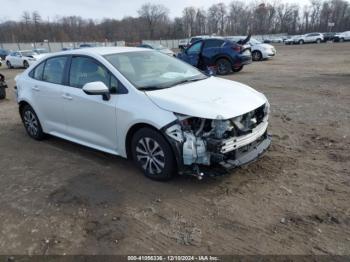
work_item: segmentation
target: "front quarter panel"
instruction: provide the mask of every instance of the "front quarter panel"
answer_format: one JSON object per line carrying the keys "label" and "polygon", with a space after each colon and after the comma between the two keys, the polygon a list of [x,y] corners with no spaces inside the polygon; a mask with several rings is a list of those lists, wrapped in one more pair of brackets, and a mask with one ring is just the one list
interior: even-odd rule
{"label": "front quarter panel", "polygon": [[124,157],[127,157],[126,148],[126,139],[128,132],[134,125],[141,124],[146,124],[151,126],[158,130],[159,130],[168,124],[176,120],[174,113],[160,108],[151,101],[144,92],[134,90],[126,95],[119,95],[117,101],[117,125],[118,147],[119,154]]}

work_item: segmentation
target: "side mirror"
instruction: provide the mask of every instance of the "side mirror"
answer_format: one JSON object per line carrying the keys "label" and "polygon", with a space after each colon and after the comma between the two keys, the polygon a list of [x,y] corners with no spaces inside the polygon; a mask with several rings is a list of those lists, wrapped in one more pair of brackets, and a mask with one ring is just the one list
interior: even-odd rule
{"label": "side mirror", "polygon": [[102,95],[103,99],[103,100],[108,101],[110,98],[110,92],[108,88],[103,82],[99,81],[95,82],[86,83],[83,87],[82,90],[88,95]]}

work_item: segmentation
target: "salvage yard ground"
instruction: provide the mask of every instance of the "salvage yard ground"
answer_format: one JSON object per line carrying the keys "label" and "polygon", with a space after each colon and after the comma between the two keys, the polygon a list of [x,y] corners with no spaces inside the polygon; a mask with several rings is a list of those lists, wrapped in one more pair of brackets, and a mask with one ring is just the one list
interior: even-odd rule
{"label": "salvage yard ground", "polygon": [[241,73],[231,75],[226,78],[243,82],[266,94],[272,106],[270,131],[274,141],[268,153],[257,162],[237,170],[228,176],[200,181],[193,178],[179,177],[167,183],[154,182],[146,178],[129,161],[52,137],[42,142],[36,142],[27,136],[20,120],[12,88],[14,84],[13,77],[22,70],[0,70],[7,77],[10,88],[8,98],[0,103],[0,254],[205,254],[350,254],[350,43],[334,44],[330,43],[318,45],[288,46],[277,46],[277,57],[270,61],[258,62],[246,67]]}

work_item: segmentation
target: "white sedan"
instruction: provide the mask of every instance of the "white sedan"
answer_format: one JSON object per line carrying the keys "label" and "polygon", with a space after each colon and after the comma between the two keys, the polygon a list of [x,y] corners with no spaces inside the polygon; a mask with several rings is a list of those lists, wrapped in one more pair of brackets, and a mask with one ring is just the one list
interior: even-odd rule
{"label": "white sedan", "polygon": [[39,55],[36,53],[32,51],[27,50],[29,51],[22,50],[24,51],[18,51],[12,52],[5,58],[5,62],[8,68],[22,67],[27,68],[36,61],[44,55]]}
{"label": "white sedan", "polygon": [[[253,61],[260,61],[266,59],[272,58],[276,55],[276,51],[275,47],[269,44],[263,43],[259,41],[254,38],[250,38],[249,42],[247,43],[251,46],[252,58]],[[237,42],[246,39],[246,37],[244,36],[232,36],[226,38],[230,40]]]}
{"label": "white sedan", "polygon": [[269,110],[269,103],[264,95],[241,83],[214,77],[208,77],[195,68],[177,59],[153,50],[136,48],[118,47],[102,47],[73,50],[49,55],[16,77],[17,100],[19,104],[19,111],[28,135],[37,140],[43,139],[46,133],[109,153],[132,159],[148,178],[159,180],[169,180],[174,174],[193,175],[200,179],[205,175],[223,174],[234,168],[255,160],[267,150],[270,144],[270,138],[267,133]]}

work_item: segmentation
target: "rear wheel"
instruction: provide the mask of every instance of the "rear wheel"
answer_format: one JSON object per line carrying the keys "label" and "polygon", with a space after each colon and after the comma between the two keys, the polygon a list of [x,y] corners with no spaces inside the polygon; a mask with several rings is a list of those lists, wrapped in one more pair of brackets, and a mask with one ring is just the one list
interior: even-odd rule
{"label": "rear wheel", "polygon": [[344,38],[340,38],[339,40],[340,42],[344,42]]}
{"label": "rear wheel", "polygon": [[7,60],[6,64],[8,68],[9,69],[13,68],[9,60],[8,62]]}
{"label": "rear wheel", "polygon": [[135,163],[143,172],[147,177],[154,180],[163,181],[168,180],[172,178],[175,172],[176,168],[175,160],[173,152],[170,146],[163,136],[157,131],[153,129],[149,128],[142,128],[135,133],[132,139],[131,146],[132,158]]}
{"label": "rear wheel", "polygon": [[217,73],[220,75],[226,75],[230,73],[231,71],[232,66],[230,61],[229,60],[225,58],[221,58],[216,61]]}
{"label": "rear wheel", "polygon": [[261,61],[262,59],[262,53],[259,51],[253,51],[252,54],[252,60],[255,61]]}
{"label": "rear wheel", "polygon": [[28,105],[24,105],[21,111],[21,115],[22,121],[29,136],[34,139],[37,140],[41,140],[45,137],[45,133],[43,131],[39,120],[36,114],[32,108],[32,107]]}
{"label": "rear wheel", "polygon": [[232,71],[236,73],[236,72],[240,72],[243,68],[245,66],[241,66],[237,68],[232,68]]}
{"label": "rear wheel", "polygon": [[24,68],[26,68],[26,70],[29,66],[28,60],[27,62],[26,59],[23,63]]}
{"label": "rear wheel", "polygon": [[301,45],[305,43],[304,42],[303,40],[299,40],[299,42],[297,42]]}
{"label": "rear wheel", "polygon": [[316,42],[318,44],[322,43],[321,42],[321,39],[317,39]]}

